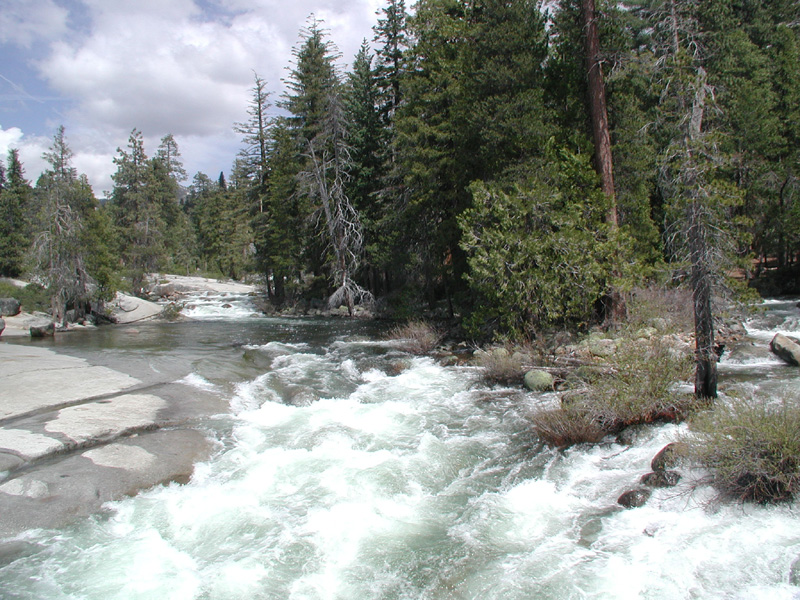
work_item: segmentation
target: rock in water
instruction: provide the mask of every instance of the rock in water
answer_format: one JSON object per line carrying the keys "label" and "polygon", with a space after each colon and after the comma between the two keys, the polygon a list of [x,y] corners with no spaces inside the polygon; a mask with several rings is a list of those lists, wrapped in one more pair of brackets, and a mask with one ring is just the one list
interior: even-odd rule
{"label": "rock in water", "polygon": [[631,490],[624,493],[618,498],[617,503],[626,508],[635,508],[643,506],[647,501],[651,494],[650,490],[643,488]]}
{"label": "rock in water", "polygon": [[15,316],[19,314],[21,310],[21,305],[18,299],[12,298],[0,298],[0,317],[5,316]]}
{"label": "rock in water", "polygon": [[544,392],[545,391],[553,391],[555,381],[553,376],[549,372],[541,370],[531,370],[526,373],[524,377],[524,383],[526,388],[532,391]]}
{"label": "rock in water", "polygon": [[683,449],[681,443],[674,442],[667,445],[655,455],[651,462],[651,469],[655,472],[665,471],[667,468],[676,466],[680,460]]}
{"label": "rock in water", "polygon": [[31,338],[39,338],[50,337],[54,336],[55,332],[55,326],[53,323],[49,323],[49,324],[41,326],[30,326],[30,334]]}
{"label": "rock in water", "polygon": [[656,488],[673,487],[677,485],[681,478],[680,474],[675,471],[663,470],[665,471],[657,471],[643,475],[640,481],[643,485]]}
{"label": "rock in water", "polygon": [[792,564],[790,568],[789,580],[790,584],[796,586],[800,586],[800,558],[798,556]]}
{"label": "rock in water", "polygon": [[789,364],[795,366],[800,366],[800,343],[782,334],[778,333],[774,337],[770,343],[770,350],[780,358]]}
{"label": "rock in water", "polygon": [[5,322],[1,317],[0,319],[0,334],[1,336],[5,328]]}

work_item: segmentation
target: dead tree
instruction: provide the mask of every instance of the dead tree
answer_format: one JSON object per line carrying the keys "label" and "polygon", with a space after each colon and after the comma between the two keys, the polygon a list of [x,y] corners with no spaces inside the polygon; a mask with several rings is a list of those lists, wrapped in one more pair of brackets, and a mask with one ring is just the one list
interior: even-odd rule
{"label": "dead tree", "polygon": [[329,109],[322,131],[307,143],[306,157],[309,161],[309,168],[300,175],[309,196],[319,200],[318,221],[323,221],[328,244],[334,259],[331,268],[335,290],[328,299],[329,308],[345,304],[351,317],[355,304],[371,301],[371,294],[359,286],[353,278],[358,267],[363,241],[362,229],[358,214],[347,196],[345,187],[350,157],[346,139],[345,119],[339,96],[334,91],[329,98]]}

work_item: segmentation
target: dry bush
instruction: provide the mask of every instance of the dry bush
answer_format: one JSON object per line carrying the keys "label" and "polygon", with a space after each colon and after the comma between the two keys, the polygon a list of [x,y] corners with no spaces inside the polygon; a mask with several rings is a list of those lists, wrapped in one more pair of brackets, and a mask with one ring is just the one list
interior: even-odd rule
{"label": "dry bush", "polygon": [[595,373],[579,392],[571,394],[569,403],[562,396],[562,407],[543,411],[532,416],[533,426],[543,441],[559,447],[584,442],[597,442],[608,434],[616,433],[631,425],[659,422],[672,422],[684,420],[695,407],[695,399],[689,394],[678,394],[674,388],[676,383],[687,379],[691,373],[691,357],[686,353],[672,348],[661,338],[624,343],[610,359],[602,374]]}
{"label": "dry bush", "polygon": [[581,443],[596,443],[602,440],[608,432],[594,421],[588,412],[577,407],[560,407],[545,409],[534,413],[531,418],[534,429],[540,439],[549,445],[560,448]]}
{"label": "dry bush", "polygon": [[402,341],[404,349],[411,353],[421,355],[429,353],[437,347],[442,337],[435,327],[424,321],[414,320],[402,325],[394,328],[388,333],[388,338],[394,340]]}
{"label": "dry bush", "polygon": [[590,409],[595,420],[611,432],[636,424],[663,421],[680,421],[686,418],[694,406],[696,400],[690,395],[677,393],[674,388],[676,382],[686,381],[691,377],[692,361],[689,353],[672,347],[660,337],[651,339],[624,343],[610,359],[608,372],[594,381],[589,387]]}
{"label": "dry bush", "polygon": [[679,287],[670,287],[650,286],[650,287],[634,289],[630,294],[627,304],[628,316],[628,326],[634,328],[653,326],[657,319],[663,319],[667,331],[677,332],[686,331],[693,331],[694,324],[693,301],[690,289]]}
{"label": "dry bush", "polygon": [[477,365],[482,367],[482,376],[483,380],[490,383],[513,384],[522,384],[526,365],[531,364],[530,351],[518,346],[508,345],[481,352],[476,352]]}
{"label": "dry bush", "polygon": [[768,405],[761,402],[736,400],[697,415],[691,422],[691,433],[687,440],[688,454],[692,460],[709,471],[709,477],[700,483],[709,483],[715,487],[723,498],[745,502],[770,503],[793,500],[800,491],[800,406],[797,401]]}

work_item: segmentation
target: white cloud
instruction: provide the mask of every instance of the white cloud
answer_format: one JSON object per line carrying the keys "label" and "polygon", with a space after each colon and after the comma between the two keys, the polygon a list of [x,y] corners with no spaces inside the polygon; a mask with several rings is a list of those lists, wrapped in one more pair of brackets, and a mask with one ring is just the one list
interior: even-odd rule
{"label": "white cloud", "polygon": [[62,35],[66,32],[68,11],[58,5],[52,0],[4,0],[2,10],[0,10],[0,43],[14,43],[29,48],[35,39],[53,39]]}
{"label": "white cloud", "polygon": [[26,178],[34,185],[39,175],[46,167],[46,162],[41,156],[48,148],[51,141],[44,138],[35,136],[26,136],[22,130],[16,127],[5,129],[0,125],[0,160],[6,165],[8,151],[13,148],[18,149],[20,160],[24,168]]}
{"label": "white cloud", "polygon": [[[36,64],[41,77],[70,103],[64,114],[68,140],[75,153],[75,167],[88,175],[98,196],[110,188],[116,147],[124,145],[133,127],[143,131],[149,155],[154,153],[160,138],[170,132],[176,136],[190,175],[199,169],[211,175],[229,169],[238,149],[238,138],[232,131],[234,122],[245,120],[254,70],[266,81],[274,103],[281,96],[292,58],[291,53],[311,12],[323,21],[342,54],[342,66],[350,66],[363,37],[371,38],[377,10],[386,3],[382,0],[209,0],[201,4],[193,0],[62,0],[73,9],[70,20],[90,18],[90,22],[79,22],[80,36],[64,31],[65,12],[49,0],[12,0],[14,6],[55,7],[44,24],[42,16],[28,16],[23,30],[43,34],[38,42],[50,48]],[[35,165],[26,163],[29,173]]]}

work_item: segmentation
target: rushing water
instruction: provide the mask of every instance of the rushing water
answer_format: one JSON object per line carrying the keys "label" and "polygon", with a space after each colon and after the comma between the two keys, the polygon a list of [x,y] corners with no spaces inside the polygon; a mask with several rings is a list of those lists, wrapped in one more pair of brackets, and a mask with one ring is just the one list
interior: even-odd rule
{"label": "rushing water", "polygon": [[[790,565],[800,554],[800,520],[794,507],[720,506],[709,502],[711,490],[682,487],[656,491],[645,507],[624,511],[615,505],[620,493],[635,486],[656,452],[683,432],[683,425],[640,430],[634,447],[610,442],[558,452],[541,446],[531,431],[526,415],[544,398],[511,390],[485,389],[471,367],[441,367],[430,359],[413,357],[380,338],[371,323],[253,318],[244,303],[226,310],[212,303],[192,310],[207,314],[205,321],[110,329],[62,342],[66,351],[135,371],[140,378],[152,372],[225,397],[231,411],[208,420],[221,449],[211,460],[198,466],[191,483],[160,487],[111,505],[107,512],[63,530],[26,532],[27,554],[0,568],[0,596],[4,599],[266,599],[385,600],[643,598],[787,599],[800,597],[800,589],[789,584]],[[795,373],[758,349],[769,331],[786,327],[790,311],[749,323],[754,351],[733,354],[721,366],[722,376],[758,391],[754,373],[767,371],[766,379],[788,394],[798,386]]]}

